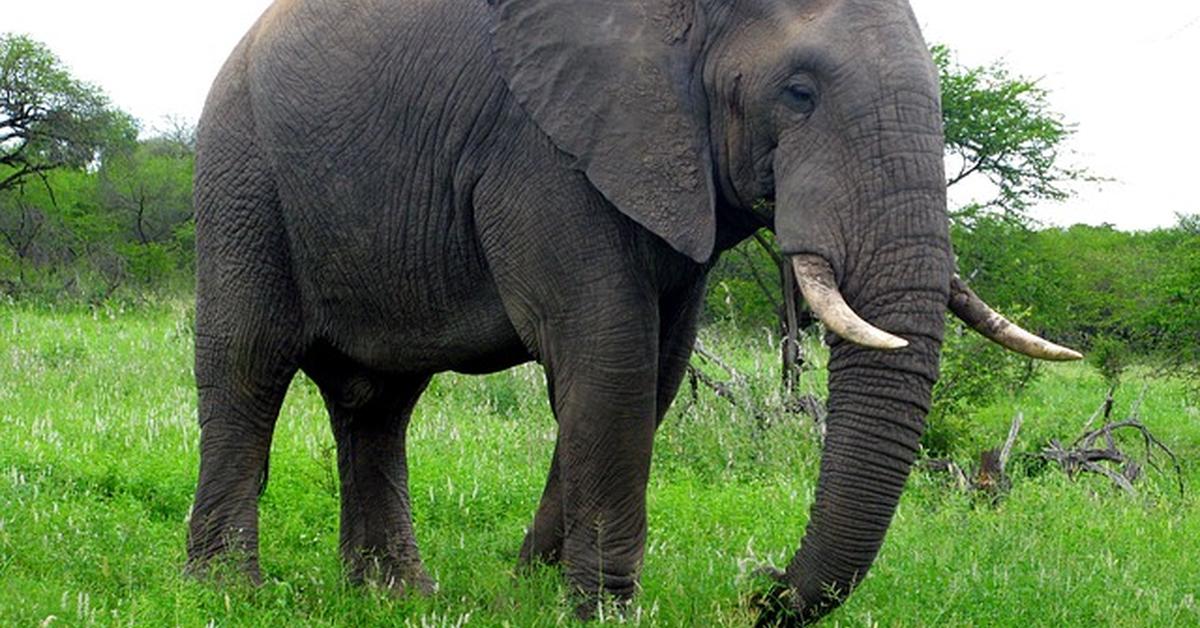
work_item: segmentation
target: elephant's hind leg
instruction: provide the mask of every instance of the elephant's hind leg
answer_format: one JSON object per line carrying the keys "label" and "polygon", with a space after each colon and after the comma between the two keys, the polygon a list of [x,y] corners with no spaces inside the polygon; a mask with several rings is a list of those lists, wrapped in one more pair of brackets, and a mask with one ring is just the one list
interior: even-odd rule
{"label": "elephant's hind leg", "polygon": [[256,582],[260,580],[258,562],[257,505],[276,419],[302,350],[302,321],[277,199],[268,172],[237,123],[241,109],[227,112],[218,106],[215,115],[228,115],[204,126],[200,142],[207,148],[197,163],[197,291],[195,349],[195,375],[199,393],[198,406],[201,431],[199,478],[188,535],[188,572],[203,574],[214,557],[229,556]]}
{"label": "elephant's hind leg", "polygon": [[320,386],[328,408],[337,445],[341,494],[340,551],[350,582],[382,585],[399,593],[413,591],[423,594],[433,594],[436,585],[423,566],[415,539],[407,481],[406,430],[414,405],[430,380],[428,376],[384,376],[350,368],[338,368],[336,358],[304,367]]}
{"label": "elephant's hind leg", "polygon": [[274,425],[294,369],[281,359],[257,360],[249,356],[274,354],[270,342],[264,337],[231,339],[218,336],[204,336],[198,323],[196,345],[201,431],[199,479],[190,520],[187,549],[189,573],[203,575],[216,557],[227,556],[256,583],[261,582],[258,560],[258,521],[257,502],[263,487]]}

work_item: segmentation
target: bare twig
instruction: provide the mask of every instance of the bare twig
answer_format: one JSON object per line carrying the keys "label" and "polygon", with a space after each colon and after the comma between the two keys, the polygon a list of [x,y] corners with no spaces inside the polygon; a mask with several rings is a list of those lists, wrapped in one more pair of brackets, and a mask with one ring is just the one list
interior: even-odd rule
{"label": "bare twig", "polygon": [[784,265],[784,259],[766,239],[763,235],[761,231],[756,231],[753,235],[753,237],[762,250],[769,255],[778,267],[782,268]]}
{"label": "bare twig", "polygon": [[710,363],[724,371],[728,376],[728,381],[722,381],[710,376],[690,361],[687,367],[687,372],[689,376],[694,397],[699,384],[703,385],[713,391],[716,396],[725,400],[736,407],[743,405],[737,393],[738,389],[745,388],[746,378],[734,368],[706,349],[698,337],[693,344],[693,356],[703,363]]}
{"label": "bare twig", "polygon": [[788,265],[784,264],[780,269],[782,277],[784,300],[784,338],[781,346],[782,358],[782,381],[785,398],[791,397],[798,379],[802,348],[799,342],[798,315],[798,307],[796,293],[796,281],[794,270]]}
{"label": "bare twig", "polygon": [[1011,452],[1023,423],[1023,413],[1018,412],[1011,424],[1008,436],[999,454],[999,466],[1002,473],[1005,471]]}
{"label": "bare twig", "polygon": [[694,344],[693,352],[704,361],[713,363],[727,373],[735,384],[740,386],[745,383],[746,379],[743,375],[723,361],[717,356],[706,349],[701,341],[697,339]]}
{"label": "bare twig", "polygon": [[958,464],[951,460],[945,459],[929,459],[924,464],[925,468],[931,471],[938,472],[943,472],[949,474],[954,481],[959,490],[966,491],[970,488],[970,483],[966,474]]}
{"label": "bare twig", "polygon": [[750,254],[743,247],[736,247],[734,250],[742,257],[751,276],[759,288],[761,292],[771,303],[773,307],[777,308],[780,306],[776,291],[769,286],[767,280],[763,278]]}
{"label": "bare twig", "polygon": [[[1140,395],[1133,405],[1128,418],[1120,421],[1109,421],[1097,429],[1088,429],[1102,415],[1107,420],[1111,415],[1113,404],[1113,389],[1109,390],[1103,403],[1084,425],[1084,431],[1069,447],[1065,447],[1056,439],[1052,439],[1047,447],[1037,455],[1043,459],[1056,462],[1069,476],[1074,477],[1082,471],[1102,475],[1131,495],[1137,495],[1133,482],[1143,477],[1143,465],[1149,465],[1161,474],[1162,470],[1155,459],[1158,454],[1165,455],[1171,462],[1181,497],[1185,492],[1182,468],[1175,453],[1151,433],[1138,417],[1146,390],[1144,386]],[[1144,445],[1144,459],[1140,461],[1119,448],[1116,434],[1122,430],[1132,430],[1140,434]],[[1101,463],[1112,464],[1114,468]]]}
{"label": "bare twig", "polygon": [[1113,408],[1115,387],[1110,387],[1106,395],[1106,398],[1084,424],[1083,429],[1085,432],[1102,414],[1106,420],[1111,414]]}
{"label": "bare twig", "polygon": [[729,383],[719,381],[706,374],[701,370],[697,368],[693,365],[689,364],[687,369],[694,386],[697,382],[712,390],[716,396],[726,400],[735,406],[739,406],[737,398],[732,388]]}

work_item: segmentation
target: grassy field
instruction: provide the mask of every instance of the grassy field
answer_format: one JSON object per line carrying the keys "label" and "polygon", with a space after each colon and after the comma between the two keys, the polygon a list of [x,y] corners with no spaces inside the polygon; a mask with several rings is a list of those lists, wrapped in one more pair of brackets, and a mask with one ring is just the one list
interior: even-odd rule
{"label": "grassy field", "polygon": [[[333,441],[316,388],[301,377],[294,383],[276,430],[270,487],[261,503],[263,587],[218,587],[183,579],[185,530],[198,464],[188,308],[182,304],[133,311],[0,306],[0,625],[275,625],[534,626],[572,623],[556,573],[514,574],[517,549],[542,487],[555,433],[539,369],[530,365],[488,378],[440,375],[420,402],[410,433],[411,480],[418,540],[441,592],[429,599],[393,599],[379,591],[343,585],[337,553],[337,501]],[[826,625],[1049,625],[1200,626],[1200,409],[1171,381],[1147,381],[1142,418],[1184,461],[1187,497],[1172,493],[1171,477],[1153,475],[1133,499],[1095,477],[1072,482],[1054,469],[1019,469],[1011,495],[996,507],[964,495],[935,474],[914,473],[879,561],[859,590]],[[702,390],[697,399],[682,394],[657,440],[650,496],[650,537],[640,596],[624,622],[642,625],[748,625],[746,599],[757,586],[750,572],[763,562],[786,563],[801,536],[815,481],[818,450],[809,420],[783,414],[759,422]],[[984,440],[1001,443],[1014,412],[1026,415],[1018,452],[1039,449],[1050,436],[1069,441],[1102,398],[1105,384],[1084,365],[1053,367],[1023,394],[977,412]],[[775,382],[774,355],[764,335],[733,346],[709,337],[709,346],[756,375],[764,392]],[[1117,415],[1127,413],[1144,382],[1133,376],[1117,395]]]}

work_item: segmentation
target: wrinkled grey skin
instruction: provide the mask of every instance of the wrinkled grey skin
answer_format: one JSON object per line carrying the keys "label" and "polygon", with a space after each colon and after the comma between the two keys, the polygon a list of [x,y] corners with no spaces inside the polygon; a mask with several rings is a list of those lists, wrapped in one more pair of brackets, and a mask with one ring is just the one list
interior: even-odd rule
{"label": "wrinkled grey skin", "polygon": [[560,563],[569,582],[586,597],[602,592],[627,599],[635,590],[646,534],[645,494],[654,432],[677,391],[694,339],[706,274],[717,256],[763,223],[750,209],[757,199],[775,199],[774,228],[785,254],[819,254],[832,265],[844,295],[864,319],[911,342],[907,349],[883,353],[831,339],[829,422],[816,499],[801,546],[771,597],[779,603],[763,620],[812,621],[837,605],[866,573],[879,550],[915,454],[936,373],[950,270],[937,74],[905,0],[454,0],[278,0],[238,46],[214,85],[200,125],[196,184],[198,260],[196,374],[200,397],[201,467],[188,544],[189,568],[199,573],[218,555],[240,556],[245,570],[257,580],[257,496],[277,415],[290,379],[302,368],[319,385],[331,415],[342,483],[341,550],[352,580],[376,579],[398,589],[432,590],[413,536],[405,457],[405,429],[414,404],[433,374],[448,370],[483,374],[535,359],[544,365],[559,433],[545,492],[521,550],[521,560]]}

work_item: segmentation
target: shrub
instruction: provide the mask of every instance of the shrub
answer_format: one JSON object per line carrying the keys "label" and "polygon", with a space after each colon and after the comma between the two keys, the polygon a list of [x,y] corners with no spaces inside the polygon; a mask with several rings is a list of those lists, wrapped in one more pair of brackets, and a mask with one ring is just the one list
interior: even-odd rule
{"label": "shrub", "polygon": [[927,419],[928,427],[922,439],[922,445],[931,456],[944,456],[955,450],[964,448],[977,449],[983,442],[974,432],[973,413],[1004,394],[1014,394],[1025,388],[1038,374],[1036,363],[1028,358],[1005,350],[956,322],[948,325],[942,352],[941,375],[933,390],[931,410]]}

